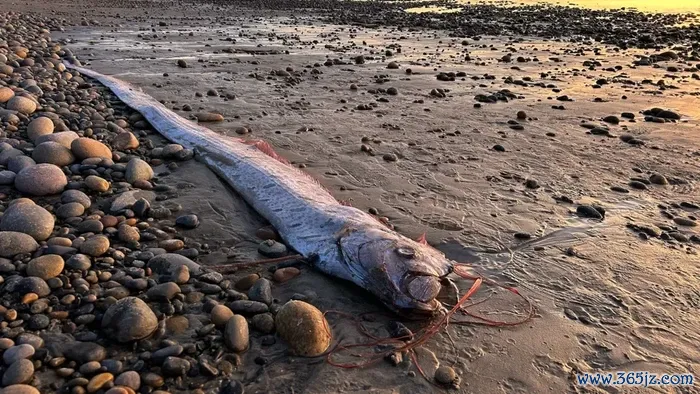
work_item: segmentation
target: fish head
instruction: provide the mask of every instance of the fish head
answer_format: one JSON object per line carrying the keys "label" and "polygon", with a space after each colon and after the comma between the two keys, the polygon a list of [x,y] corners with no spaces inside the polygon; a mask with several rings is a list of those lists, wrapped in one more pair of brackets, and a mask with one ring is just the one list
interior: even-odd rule
{"label": "fish head", "polygon": [[442,288],[443,278],[452,272],[453,263],[441,252],[425,244],[417,242],[383,228],[366,227],[347,232],[339,238],[339,245],[344,259],[352,274],[353,280],[378,297],[383,303],[396,312],[419,317],[423,316],[428,317],[437,313],[443,308],[436,298]]}

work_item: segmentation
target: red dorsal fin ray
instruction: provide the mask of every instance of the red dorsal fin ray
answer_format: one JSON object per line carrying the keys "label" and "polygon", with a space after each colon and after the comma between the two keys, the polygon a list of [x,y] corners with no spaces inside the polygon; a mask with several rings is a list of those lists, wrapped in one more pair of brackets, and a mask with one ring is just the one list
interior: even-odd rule
{"label": "red dorsal fin ray", "polygon": [[288,161],[281,156],[275,152],[274,148],[267,142],[263,140],[247,140],[242,143],[254,146],[260,151],[265,154],[287,165],[291,165]]}
{"label": "red dorsal fin ray", "polygon": [[423,245],[428,245],[428,243],[426,237],[426,233],[424,233],[416,239],[416,243],[417,242]]}

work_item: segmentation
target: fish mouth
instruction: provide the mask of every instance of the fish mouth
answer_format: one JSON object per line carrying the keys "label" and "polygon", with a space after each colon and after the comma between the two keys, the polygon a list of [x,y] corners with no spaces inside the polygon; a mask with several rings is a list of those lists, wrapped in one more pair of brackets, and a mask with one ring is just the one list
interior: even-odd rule
{"label": "fish mouth", "polygon": [[432,318],[438,314],[442,309],[441,303],[438,300],[434,299],[426,303],[417,301],[410,307],[398,309],[398,314],[403,317],[413,320],[424,320]]}

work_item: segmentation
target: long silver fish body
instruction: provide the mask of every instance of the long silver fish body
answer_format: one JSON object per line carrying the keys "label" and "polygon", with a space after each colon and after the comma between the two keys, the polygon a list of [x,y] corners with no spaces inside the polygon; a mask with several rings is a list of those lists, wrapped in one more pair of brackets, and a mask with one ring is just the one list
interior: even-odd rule
{"label": "long silver fish body", "polygon": [[66,63],[66,66],[97,80],[108,88],[124,103],[142,114],[147,121],[168,140],[194,150],[201,160],[231,186],[249,204],[275,227],[285,243],[309,260],[316,268],[329,275],[350,281],[375,295],[388,307],[397,312],[430,315],[442,308],[436,298],[441,286],[441,280],[452,271],[453,263],[440,252],[424,243],[411,240],[389,229],[370,215],[358,209],[340,204],[331,194],[309,175],[261,151],[256,145],[221,135],[179,116],[139,89],[121,80]]}

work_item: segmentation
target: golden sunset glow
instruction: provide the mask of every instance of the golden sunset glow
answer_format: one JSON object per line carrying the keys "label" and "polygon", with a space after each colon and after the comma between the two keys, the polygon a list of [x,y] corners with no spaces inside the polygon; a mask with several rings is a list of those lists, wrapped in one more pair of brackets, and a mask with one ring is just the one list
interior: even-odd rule
{"label": "golden sunset glow", "polygon": [[[597,9],[630,8],[635,8],[641,11],[654,12],[673,12],[675,13],[696,12],[700,13],[700,0],[669,0],[665,1],[655,0],[546,0],[545,3],[561,5],[569,5]],[[521,0],[517,2],[529,4],[543,2],[538,0]]]}

